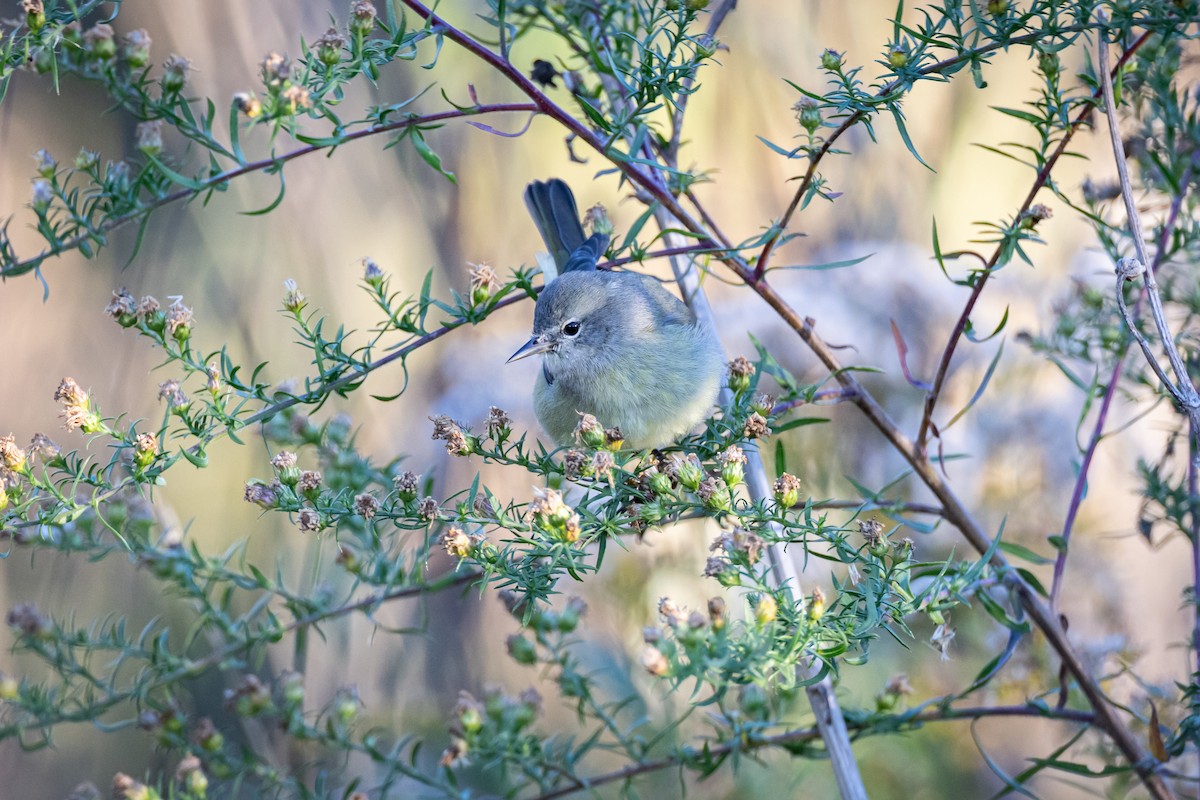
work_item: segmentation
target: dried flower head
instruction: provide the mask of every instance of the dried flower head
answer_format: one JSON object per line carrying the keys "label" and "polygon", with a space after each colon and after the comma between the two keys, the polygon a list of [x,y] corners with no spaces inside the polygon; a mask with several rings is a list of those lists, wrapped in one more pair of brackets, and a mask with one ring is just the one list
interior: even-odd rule
{"label": "dried flower head", "polygon": [[446,415],[440,415],[436,417],[428,417],[434,424],[434,429],[431,438],[435,440],[445,440],[447,452],[453,455],[463,456],[470,455],[474,449],[472,442],[464,432],[461,424],[456,422]]}
{"label": "dried flower head", "polygon": [[498,286],[499,281],[492,267],[486,264],[469,264],[471,268],[469,272],[472,302],[476,304],[483,304],[493,296]]}
{"label": "dried flower head", "polygon": [[677,627],[686,623],[687,613],[674,600],[668,597],[663,597],[659,599],[658,612],[665,622],[672,627]]}
{"label": "dried flower head", "polygon": [[303,532],[318,532],[321,528],[321,522],[319,513],[313,509],[309,508],[303,508],[297,515],[297,527]]}
{"label": "dried flower head", "polygon": [[643,668],[650,674],[654,676],[659,677],[667,674],[670,668],[669,661],[662,651],[652,645],[647,645],[643,650],[639,660]]}
{"label": "dried flower head", "polygon": [[370,34],[375,25],[377,11],[371,0],[355,0],[351,6],[349,29],[351,33],[361,37]]}
{"label": "dried flower head", "polygon": [[743,433],[743,437],[747,439],[755,439],[765,437],[769,432],[769,427],[766,419],[760,414],[756,412],[750,415],[744,426]]}
{"label": "dried flower head", "polygon": [[408,502],[416,498],[418,487],[418,476],[409,470],[396,475],[393,479],[393,486],[402,501]]}
{"label": "dried flower head", "polygon": [[723,533],[716,537],[710,546],[710,552],[720,551],[733,558],[749,566],[753,566],[759,562],[765,547],[765,542],[761,537],[754,533],[741,527],[736,527],[730,532]]}
{"label": "dried flower head", "polygon": [[123,38],[122,52],[126,62],[132,67],[137,68],[144,67],[150,60],[151,37],[145,29],[136,29],[125,34]]}
{"label": "dried flower head", "polygon": [[281,92],[280,98],[284,107],[289,114],[295,114],[301,111],[306,110],[312,106],[312,96],[310,91],[305,87],[297,85],[290,85]]}
{"label": "dried flower head", "polygon": [[472,538],[466,534],[462,528],[452,525],[443,535],[440,541],[447,554],[459,558],[466,558],[471,554],[473,547]]}
{"label": "dried flower head", "polygon": [[488,416],[485,422],[485,427],[488,437],[495,441],[500,442],[506,439],[511,430],[512,421],[505,411],[496,406],[490,406]]}
{"label": "dried flower head", "polygon": [[16,443],[15,436],[11,433],[0,438],[0,464],[13,472],[20,472],[25,469],[27,462],[26,453]]}
{"label": "dried flower head", "polygon": [[582,221],[585,228],[591,231],[595,234],[599,234],[603,236],[611,236],[614,230],[606,209],[603,204],[596,204],[586,210]]}
{"label": "dried flower head", "polygon": [[611,480],[611,472],[615,467],[615,460],[611,452],[607,450],[601,450],[594,453],[591,463],[592,472],[597,476]]}
{"label": "dried flower head", "polygon": [[150,295],[146,295],[141,298],[138,305],[137,312],[140,316],[147,317],[160,311],[160,305],[156,298]]}
{"label": "dried flower head", "polygon": [[77,170],[84,171],[94,170],[98,165],[100,157],[98,153],[83,147],[76,156],[74,160],[74,165]]}
{"label": "dried flower head", "polygon": [[219,368],[210,362],[205,366],[206,382],[206,389],[215,396],[221,391],[222,384],[221,381],[221,374]]}
{"label": "dried flower head", "polygon": [[337,28],[331,27],[316,40],[314,44],[319,62],[329,66],[335,65],[341,61],[341,52],[346,44],[346,39]]}
{"label": "dried flower head", "polygon": [[781,508],[787,509],[799,504],[800,498],[801,480],[795,476],[785,472],[774,482],[773,489],[774,497]]}
{"label": "dried flower head", "polygon": [[262,114],[262,103],[254,93],[242,92],[234,93],[232,100],[236,108],[249,119],[254,119],[258,117]]}
{"label": "dried flower head", "polygon": [[591,463],[587,457],[586,453],[581,450],[575,449],[568,449],[563,456],[563,465],[565,477],[572,479],[587,474],[587,470],[591,469]]}
{"label": "dried flower head", "polygon": [[698,486],[696,490],[697,495],[703,504],[713,510],[724,511],[730,510],[731,505],[729,488],[722,482],[712,475],[706,477]]}
{"label": "dried flower head", "polygon": [[6,618],[7,624],[24,635],[37,638],[47,638],[53,632],[53,623],[41,613],[35,603],[23,603],[15,606],[10,610]]}
{"label": "dried flower head", "polygon": [[822,121],[819,103],[811,97],[803,96],[793,105],[793,110],[800,125],[812,135],[820,126]]}
{"label": "dried flower head", "polygon": [[285,84],[290,83],[292,76],[292,65],[286,55],[272,51],[265,56],[260,63],[260,74],[265,85],[270,89],[277,91],[281,89]]}
{"label": "dried flower head", "polygon": [[187,410],[191,402],[189,397],[182,389],[180,383],[177,379],[171,379],[159,384],[158,399],[166,401],[169,408],[173,413],[181,414]]}
{"label": "dried flower head", "polygon": [[888,543],[884,533],[884,524],[877,519],[873,518],[859,521],[858,526],[859,532],[863,535],[867,548],[876,555],[883,556],[881,550],[886,551]]}
{"label": "dried flower head", "polygon": [[191,329],[193,325],[193,310],[183,304],[181,296],[172,297],[172,302],[166,313],[166,323],[167,329],[172,336],[181,342],[189,338]]}
{"label": "dried flower head", "polygon": [[949,648],[956,635],[954,629],[950,626],[948,621],[938,624],[931,636],[930,641],[931,644],[939,654],[941,660],[949,660]]}
{"label": "dried flower head", "polygon": [[1022,213],[1020,220],[1021,226],[1027,229],[1034,229],[1039,223],[1052,217],[1054,212],[1047,206],[1039,203],[1031,206]]}
{"label": "dried flower head", "polygon": [[284,281],[285,295],[283,303],[284,309],[294,314],[299,313],[305,306],[307,301],[305,295],[298,288],[296,281],[289,278]]}
{"label": "dried flower head", "polygon": [[112,292],[112,299],[105,309],[105,313],[112,317],[116,322],[124,327],[130,327],[137,323],[137,301],[127,289],[123,287]]}
{"label": "dried flower head", "polygon": [[56,443],[43,433],[38,432],[33,435],[28,450],[29,457],[45,461],[52,459],[60,453],[60,448]]}
{"label": "dried flower head", "polygon": [[275,508],[278,502],[278,492],[274,484],[268,484],[258,479],[250,479],[244,486],[244,499],[264,509],[270,509]]}
{"label": "dried flower head", "polygon": [[43,178],[37,178],[32,181],[31,198],[31,202],[34,209],[43,212],[48,209],[54,198],[54,193],[52,185],[49,181]]}
{"label": "dried flower head", "polygon": [[150,120],[138,124],[135,130],[136,146],[139,151],[149,156],[157,155],[162,150],[163,144],[161,120]]}
{"label": "dried flower head", "polygon": [[54,399],[62,404],[65,427],[69,430],[79,429],[86,433],[93,433],[101,429],[101,422],[98,416],[90,409],[90,399],[87,393],[70,377],[65,377],[61,382],[54,395]]}
{"label": "dried flower head", "polygon": [[191,70],[190,60],[178,54],[172,54],[164,63],[161,84],[163,91],[169,94],[179,93],[185,86]]}
{"label": "dried flower head", "polygon": [[422,498],[418,506],[418,515],[427,522],[431,522],[439,517],[440,513],[439,505],[435,499],[429,496]]}
{"label": "dried flower head", "polygon": [[534,499],[529,503],[528,510],[536,526],[546,533],[567,542],[577,541],[581,532],[580,519],[573,509],[564,502],[561,493],[554,489],[533,487]]}
{"label": "dried flower head", "polygon": [[744,356],[739,355],[728,364],[729,378],[728,386],[735,392],[739,393],[745,391],[749,388],[754,370],[753,364]]}
{"label": "dried flower head", "polygon": [[604,446],[611,451],[617,451],[621,449],[624,443],[624,436],[619,427],[614,426],[604,430],[604,435],[605,439]]}
{"label": "dried flower head", "polygon": [[574,432],[575,442],[581,446],[593,449],[597,449],[603,447],[607,441],[604,429],[595,416],[584,412],[577,412],[580,417]]}
{"label": "dried flower head", "polygon": [[98,60],[108,60],[114,57],[117,51],[114,29],[106,23],[100,23],[83,32],[83,42],[86,53],[91,57]]}
{"label": "dried flower head", "polygon": [[57,163],[51,154],[45,149],[39,149],[34,155],[37,165],[37,171],[41,177],[49,179],[53,177],[56,171]]}
{"label": "dried flower head", "polygon": [[319,493],[321,489],[323,478],[321,471],[311,470],[305,470],[300,473],[296,489],[303,495],[308,497]]}
{"label": "dried flower head", "polygon": [[741,447],[732,444],[717,456],[718,462],[722,465],[721,472],[722,480],[731,488],[736,486],[744,480],[744,469],[747,459]]}
{"label": "dried flower head", "polygon": [[144,432],[137,435],[134,442],[134,462],[143,469],[152,463],[157,455],[159,447],[159,443],[156,435],[152,432]]}
{"label": "dried flower head", "polygon": [[355,496],[354,501],[354,512],[369,521],[375,517],[379,509],[380,504],[378,499],[371,493],[364,492]]}

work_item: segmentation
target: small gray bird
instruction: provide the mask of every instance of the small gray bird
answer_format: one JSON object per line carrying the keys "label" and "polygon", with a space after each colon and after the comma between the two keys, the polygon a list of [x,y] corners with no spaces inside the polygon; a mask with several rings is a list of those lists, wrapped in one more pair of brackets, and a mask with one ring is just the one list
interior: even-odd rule
{"label": "small gray bird", "polygon": [[572,445],[580,411],[594,415],[603,426],[620,428],[627,448],[642,449],[668,445],[703,419],[715,403],[724,369],[723,353],[714,331],[695,317],[688,307],[651,277],[640,273],[599,271],[596,264],[607,248],[608,236],[597,232],[586,239],[572,192],[561,179],[530,183],[524,199],[559,272],[548,282],[537,300],[532,337],[508,361],[541,354],[544,365],[534,387],[534,406],[541,425],[558,445]]}

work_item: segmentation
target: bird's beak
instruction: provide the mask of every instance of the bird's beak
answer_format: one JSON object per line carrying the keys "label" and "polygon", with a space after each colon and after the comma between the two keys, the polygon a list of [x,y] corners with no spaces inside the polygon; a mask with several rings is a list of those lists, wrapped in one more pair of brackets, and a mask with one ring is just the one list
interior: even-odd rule
{"label": "bird's beak", "polygon": [[509,358],[506,363],[510,363],[534,355],[543,354],[552,350],[555,344],[550,336],[533,336]]}

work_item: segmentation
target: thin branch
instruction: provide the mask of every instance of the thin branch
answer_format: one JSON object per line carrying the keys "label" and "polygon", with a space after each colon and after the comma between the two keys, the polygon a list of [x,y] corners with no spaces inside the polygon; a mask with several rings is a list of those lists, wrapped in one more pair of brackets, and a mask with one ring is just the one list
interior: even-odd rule
{"label": "thin branch", "polygon": [[[1124,364],[1130,346],[1127,338],[1121,345],[1111,372],[1097,417],[1076,478],[1061,535],[1062,542],[1056,557],[1050,594],[1051,609],[1057,613],[1059,598],[1064,578],[1071,534],[1085,492],[1092,459],[1103,436],[1105,423],[1123,372]],[[1192,168],[1190,162],[1180,183],[1180,190],[1173,199],[1159,239],[1151,270],[1156,272],[1163,261],[1191,180]],[[1144,290],[1136,299],[1132,315],[1134,323],[1140,318],[1142,302],[1145,295]]]}
{"label": "thin branch", "polygon": [[[1010,718],[1021,717],[1050,719],[1089,725],[1095,724],[1095,717],[1090,712],[1068,709],[1044,709],[1027,706],[999,706],[995,707],[933,708],[913,713],[889,715],[883,719],[902,726],[906,725],[917,727],[932,722],[974,720],[992,717]],[[686,751],[654,760],[630,764],[613,771],[585,779],[575,779],[572,785],[538,795],[531,800],[556,800],[584,790],[593,790],[598,787],[649,773],[684,765],[689,757]],[[818,741],[821,734],[815,726],[768,736],[741,737],[719,745],[707,744],[704,752],[709,760],[718,760],[736,752],[751,751],[774,746],[795,745]],[[881,718],[877,716],[870,719],[848,723],[858,734],[871,735],[876,729],[893,730],[893,725],[879,725]]]}
{"label": "thin branch", "polygon": [[529,102],[484,105],[409,118],[367,128],[343,135],[334,143],[307,145],[277,156],[246,163],[197,182],[194,187],[185,188],[155,199],[127,213],[110,218],[86,233],[65,240],[42,251],[39,255],[13,263],[0,269],[0,280],[24,274],[35,269],[48,259],[75,249],[100,234],[105,234],[144,217],[164,207],[217,188],[237,177],[274,168],[290,161],[313,153],[332,149],[356,140],[415,126],[490,113],[511,112],[527,112],[536,114],[539,110]]}

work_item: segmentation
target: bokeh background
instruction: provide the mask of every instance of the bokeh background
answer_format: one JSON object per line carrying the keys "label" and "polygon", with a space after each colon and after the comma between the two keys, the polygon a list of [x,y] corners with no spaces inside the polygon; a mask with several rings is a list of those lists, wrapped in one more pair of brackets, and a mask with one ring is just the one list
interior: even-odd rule
{"label": "bokeh background", "polygon": [[[376,318],[359,284],[362,257],[376,259],[400,290],[415,291],[432,268],[436,295],[466,288],[468,263],[488,263],[501,272],[532,261],[540,242],[519,198],[526,181],[558,175],[574,185],[581,204],[605,203],[620,233],[641,211],[598,159],[572,163],[560,131],[548,120],[537,118],[524,136],[512,140],[454,123],[427,137],[459,180],[455,186],[431,171],[406,145],[385,150],[381,137],[288,165],[286,198],[267,216],[244,215],[271,202],[279,187],[272,176],[248,176],[206,202],[156,213],[133,260],[134,230],[122,230],[93,262],[73,253],[44,265],[48,293],[30,276],[0,284],[0,431],[23,441],[43,430],[68,447],[87,444],[62,430],[51,395],[64,375],[89,388],[105,411],[157,418],[158,355],[101,313],[113,289],[185,299],[197,316],[193,342],[208,350],[225,343],[243,364],[269,360],[272,381],[303,374],[307,363],[279,309],[283,280],[291,278],[330,319],[364,331]],[[1017,51],[997,55],[981,91],[966,77],[920,87],[904,106],[912,138],[933,171],[913,160],[889,121],[880,119],[874,143],[858,128],[841,142],[850,153],[823,165],[838,202],[815,202],[795,219],[800,237],[782,249],[776,264],[815,264],[872,254],[854,269],[777,273],[784,294],[850,362],[884,369],[867,382],[910,432],[919,418],[921,395],[902,381],[888,325],[894,319],[907,336],[913,372],[928,376],[965,297],[931,260],[930,231],[935,217],[944,250],[964,247],[980,233],[976,223],[1013,214],[1034,176],[975,145],[1030,140],[1020,123],[991,109],[1030,101],[1036,80],[1031,61]],[[1014,264],[995,279],[973,319],[978,330],[991,330],[1008,308],[1007,347],[986,397],[947,436],[947,449],[972,454],[946,466],[953,484],[986,526],[1047,553],[1044,537],[1060,530],[1078,457],[1079,392],[1012,335],[1050,327],[1055,303],[1079,280],[1109,289],[1108,271],[1084,223],[1057,207],[1031,268]],[[759,232],[786,207],[802,164],[781,160],[755,137],[788,144],[799,132],[791,107],[798,95],[782,78],[819,91],[818,55],[829,46],[874,76],[896,6],[887,0],[741,3],[722,28],[720,65],[707,67],[692,105],[684,161],[712,175],[696,192],[735,241]],[[1152,414],[1102,446],[1076,531],[1064,600],[1073,638],[1098,660],[1119,652],[1149,685],[1166,688],[1187,674],[1187,619],[1179,603],[1189,581],[1185,542],[1149,546],[1135,531],[1135,459],[1159,452],[1167,423]],[[428,737],[431,760],[446,742],[445,719],[458,691],[495,683],[515,692],[543,678],[503,657],[503,638],[517,627],[492,596],[469,593],[386,607],[380,619],[424,631],[399,637],[357,619],[328,626],[311,645],[304,681],[312,703],[324,703],[347,679],[356,683],[371,722]],[[520,428],[536,428],[528,398],[536,363],[502,364],[527,335],[533,306],[524,302],[502,312],[483,326],[458,330],[412,358],[410,390],[395,402],[374,402],[364,391],[321,412],[351,414],[363,449],[384,462],[405,453],[408,467],[432,476],[443,497],[466,485],[478,469],[498,496],[528,497],[529,478],[446,457],[429,435],[428,414],[442,413],[478,423],[493,403],[509,410]],[[158,63],[174,51],[192,59],[191,93],[225,106],[234,92],[259,88],[256,65],[269,50],[293,52],[347,14],[343,2],[126,1],[115,27],[148,29]],[[682,525],[610,554],[602,574],[577,590],[591,603],[582,649],[615,696],[635,690],[651,698],[650,716],[686,697],[664,695],[636,666],[641,626],[653,622],[660,595],[697,607],[717,588],[699,577],[713,530]],[[279,564],[296,586],[314,589],[334,578],[331,540],[302,535],[278,515],[263,517],[240,497],[246,478],[269,474],[265,444],[251,436],[245,447],[222,441],[205,471],[179,468],[154,500],[158,512],[209,553],[246,541],[247,560],[264,568]],[[134,152],[133,124],[93,87],[21,73],[0,106],[0,209],[19,253],[37,249],[28,202],[36,149],[45,148],[64,162],[85,145],[115,159]],[[134,630],[154,616],[185,625],[188,617],[147,574],[115,558],[99,564],[17,550],[0,563],[0,607],[27,601],[81,621],[125,614]],[[983,797],[999,788],[964,723],[941,723],[905,736],[866,740],[856,747],[872,797]],[[85,726],[64,726],[50,749],[26,753],[13,740],[0,743],[0,798],[63,797],[79,782],[173,767],[136,728],[104,736]],[[845,707],[867,705],[890,675],[907,671],[917,691],[910,703],[960,688],[1003,646],[1004,634],[987,616],[964,611],[953,616],[959,635],[946,662],[937,658],[921,625],[907,648],[881,641],[869,665],[846,669],[838,690]],[[788,434],[789,464],[814,498],[854,498],[848,478],[879,487],[902,474],[903,464],[851,409],[832,407],[829,423]],[[483,103],[520,99],[476,61],[448,44],[433,72],[398,63],[347,95],[343,114],[408,97],[437,81],[415,109],[439,110],[439,90],[464,103],[471,84]],[[728,354],[752,354],[751,333],[808,382],[825,377],[803,348],[750,292],[708,280]],[[691,787],[699,797],[834,796],[827,765],[773,756]],[[974,727],[989,756],[1012,772],[1068,734],[1064,724],[996,719]],[[269,732],[242,729],[220,706],[232,674],[198,682],[189,703],[234,736],[267,750],[280,745]],[[947,414],[969,400],[998,344],[966,346],[941,409]],[[1112,174],[1100,139],[1087,133],[1076,149],[1096,159],[1069,159],[1055,173],[1064,188]],[[1046,654],[1035,644],[980,701],[1019,702]],[[953,529],[916,537],[919,557],[970,556]],[[572,731],[574,717],[547,686],[542,729]],[[554,42],[531,36],[512,52],[519,66],[560,53]],[[442,12],[481,33],[480,3],[457,0]],[[681,779],[672,772],[647,779],[645,795],[676,796]],[[392,395],[404,377],[387,369],[370,377],[370,394]],[[1072,797],[1081,790],[1049,776],[1037,784],[1047,797]],[[1126,680],[1109,688],[1144,708],[1147,690]],[[0,670],[41,670],[0,650]],[[285,648],[261,666],[270,675],[291,665]],[[1114,421],[1132,420],[1139,407],[1121,399]],[[1080,68],[1080,50],[1064,53],[1068,74]],[[804,579],[828,587],[828,576],[813,568]],[[525,118],[486,120],[515,131]],[[167,150],[185,160],[183,144],[168,137]]]}

